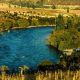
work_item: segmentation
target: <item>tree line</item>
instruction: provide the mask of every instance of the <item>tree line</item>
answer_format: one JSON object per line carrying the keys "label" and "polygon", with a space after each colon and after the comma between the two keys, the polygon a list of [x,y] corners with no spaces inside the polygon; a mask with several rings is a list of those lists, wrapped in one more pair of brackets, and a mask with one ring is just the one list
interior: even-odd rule
{"label": "tree line", "polygon": [[58,15],[58,17],[56,19],[56,24],[55,31],[53,31],[51,35],[50,35],[48,40],[50,45],[52,45],[52,46],[57,48],[57,49],[62,51],[66,49],[70,49],[79,48],[80,46],[79,42],[80,44],[80,16],[75,15],[71,16],[63,17],[63,15]]}
{"label": "tree line", "polygon": [[[39,25],[54,25],[55,24],[55,18],[47,18],[47,17],[28,16],[28,17],[26,16],[25,18],[23,14],[21,16],[17,12],[14,12],[14,14],[12,14],[8,12],[0,12],[1,15],[1,18],[0,18],[0,31],[5,31],[5,30],[9,30],[16,27],[16,28],[26,28],[30,26],[39,26]],[[22,17],[21,17],[22,16]]]}

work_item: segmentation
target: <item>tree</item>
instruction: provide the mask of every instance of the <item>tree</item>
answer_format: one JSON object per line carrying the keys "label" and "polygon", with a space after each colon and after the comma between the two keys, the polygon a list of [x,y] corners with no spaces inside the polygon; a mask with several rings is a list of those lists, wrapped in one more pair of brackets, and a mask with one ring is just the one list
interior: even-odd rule
{"label": "tree", "polygon": [[67,13],[69,13],[69,6],[67,9]]}
{"label": "tree", "polygon": [[10,30],[13,26],[13,22],[11,21],[6,20],[4,24],[5,25],[5,29],[8,30]]}
{"label": "tree", "polygon": [[28,18],[29,26],[32,24],[32,17],[30,17]]}
{"label": "tree", "polygon": [[56,48],[62,51],[66,49],[71,49],[80,47],[80,32],[78,32],[78,30],[74,28],[69,29],[67,30],[68,29],[61,30],[57,30],[53,32],[49,38],[49,41],[50,45],[51,45]]}
{"label": "tree", "polygon": [[53,64],[54,66],[53,62],[52,62],[48,60],[46,60],[42,61],[38,66],[38,68],[40,71],[53,70]]}
{"label": "tree", "polygon": [[34,18],[32,18],[32,23],[31,24],[32,26],[36,26],[39,25],[38,19]]}
{"label": "tree", "polygon": [[17,22],[19,27],[23,27],[24,28],[29,26],[29,21],[25,19],[19,19]]}
{"label": "tree", "polygon": [[73,22],[71,21],[73,21],[71,17],[67,17],[66,29],[72,28],[73,24]]}
{"label": "tree", "polygon": [[56,19],[56,29],[64,29],[65,23],[64,25],[64,20],[63,16],[59,14],[57,18]]}
{"label": "tree", "polygon": [[24,65],[24,66],[19,67],[20,71],[20,73],[22,76],[24,71],[25,72],[27,70],[29,70],[29,67]]}
{"label": "tree", "polygon": [[56,6],[54,5],[53,4],[52,9],[56,9]]}
{"label": "tree", "polygon": [[[64,56],[63,59],[58,62],[59,68],[63,70],[66,70],[67,68],[67,61]],[[66,56],[67,56],[67,55],[66,54]]]}
{"label": "tree", "polygon": [[44,66],[49,65],[53,65],[53,62],[52,62],[48,60],[46,60],[42,61],[39,65]]}
{"label": "tree", "polygon": [[2,75],[2,80],[6,80],[4,78],[7,70],[9,70],[8,66],[3,65],[3,66],[0,67],[0,68]]}
{"label": "tree", "polygon": [[43,5],[41,1],[37,1],[36,3],[36,7],[42,7]]}
{"label": "tree", "polygon": [[1,25],[2,31],[5,31],[5,24],[3,22]]}
{"label": "tree", "polygon": [[8,7],[11,8],[11,4],[9,3]]}

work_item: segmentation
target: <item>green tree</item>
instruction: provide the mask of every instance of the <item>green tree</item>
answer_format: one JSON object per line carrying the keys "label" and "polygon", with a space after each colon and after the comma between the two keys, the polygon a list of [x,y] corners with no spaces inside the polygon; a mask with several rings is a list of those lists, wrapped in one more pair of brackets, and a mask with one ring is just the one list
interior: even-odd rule
{"label": "green tree", "polygon": [[72,29],[64,30],[66,29],[62,30],[57,30],[53,32],[49,38],[49,42],[51,46],[52,44],[52,46],[57,48],[58,49],[62,51],[66,49],[71,49],[80,47],[80,43],[79,45],[80,41],[80,32],[78,32],[78,30],[74,28],[70,28]]}
{"label": "green tree", "polygon": [[38,19],[34,18],[32,18],[32,22],[31,25],[34,26],[38,26],[39,24]]}
{"label": "green tree", "polygon": [[48,60],[45,60],[43,61],[38,65],[41,66],[39,65],[44,66],[49,66],[53,65],[53,62],[52,62]]}
{"label": "green tree", "polygon": [[66,29],[72,28],[73,26],[73,19],[71,17],[67,17]]}
{"label": "green tree", "polygon": [[52,9],[56,9],[56,6],[54,5],[53,4]]}
{"label": "green tree", "polygon": [[27,71],[28,69],[29,71],[29,67],[24,65],[24,66],[19,67],[20,71],[20,74],[23,75],[23,72]]}
{"label": "green tree", "polygon": [[64,29],[64,27],[65,25],[63,16],[59,14],[57,18],[56,19],[56,29]]}
{"label": "green tree", "polygon": [[5,75],[7,70],[9,70],[8,66],[3,65],[3,66],[0,67],[0,68],[2,75],[2,80],[5,80]]}
{"label": "green tree", "polygon": [[5,24],[3,22],[1,25],[2,31],[3,31],[7,30],[5,28]]}
{"label": "green tree", "polygon": [[20,27],[21,27],[25,28],[29,26],[29,24],[28,20],[24,19],[19,19],[17,22],[19,26]]}
{"label": "green tree", "polygon": [[67,13],[69,13],[69,6],[67,9]]}
{"label": "green tree", "polygon": [[9,3],[8,7],[9,5],[9,8],[11,8],[11,4]]}
{"label": "green tree", "polygon": [[13,22],[11,21],[7,21],[4,23],[5,27],[6,30],[10,30],[13,26]]}

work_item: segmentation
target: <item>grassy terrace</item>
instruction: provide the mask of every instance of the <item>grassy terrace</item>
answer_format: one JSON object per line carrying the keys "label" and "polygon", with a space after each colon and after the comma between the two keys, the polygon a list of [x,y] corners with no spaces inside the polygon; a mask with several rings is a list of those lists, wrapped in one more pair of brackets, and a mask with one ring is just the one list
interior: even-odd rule
{"label": "grassy terrace", "polygon": [[[69,15],[74,15],[72,14],[80,15],[80,6],[78,5],[71,5],[73,6],[69,5],[64,6],[66,5],[56,5],[56,8],[55,9],[49,8],[34,8],[36,9],[24,7],[16,6],[15,8],[15,5],[8,6],[10,5],[8,4],[0,3],[0,11],[9,11],[11,13],[17,12],[19,15],[20,13],[26,15],[39,16],[52,17],[53,17],[59,14],[63,14],[64,16]],[[67,13],[67,9],[69,6],[70,10],[68,14]]]}
{"label": "grassy terrace", "polygon": [[43,16],[48,17],[54,17],[58,15],[59,14],[63,14],[64,16],[71,15],[75,15],[73,14],[80,15],[80,10],[70,10],[70,11],[67,15],[67,9],[52,9],[38,8],[34,9],[28,8],[30,9],[26,8],[0,8],[1,11],[9,11],[11,13],[17,12],[19,15],[20,13],[26,15],[38,16],[42,16],[43,18]]}

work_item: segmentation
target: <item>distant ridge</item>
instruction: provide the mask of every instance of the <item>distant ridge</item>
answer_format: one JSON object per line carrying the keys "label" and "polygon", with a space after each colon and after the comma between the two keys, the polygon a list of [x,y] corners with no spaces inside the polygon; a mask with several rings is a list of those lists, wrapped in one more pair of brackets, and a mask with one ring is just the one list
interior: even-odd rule
{"label": "distant ridge", "polygon": [[62,5],[80,5],[80,0],[0,0],[0,2],[5,2],[16,3],[20,2],[18,3],[23,2],[28,2],[26,1],[34,3],[40,2],[43,2],[43,4],[49,4]]}
{"label": "distant ridge", "polygon": [[80,5],[80,0],[51,0],[50,4],[63,5]]}

